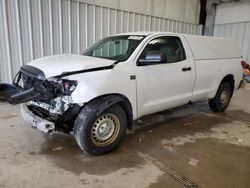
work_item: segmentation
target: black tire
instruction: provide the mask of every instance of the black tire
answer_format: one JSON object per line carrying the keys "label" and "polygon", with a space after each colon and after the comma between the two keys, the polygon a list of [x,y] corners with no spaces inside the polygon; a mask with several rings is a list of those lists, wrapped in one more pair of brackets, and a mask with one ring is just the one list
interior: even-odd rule
{"label": "black tire", "polygon": [[[82,109],[82,110],[78,115],[75,122],[74,128],[74,132],[75,138],[80,148],[86,153],[90,155],[101,155],[109,152],[115,149],[120,143],[125,134],[127,124],[127,120],[126,115],[123,109],[119,105],[115,104],[102,112],[98,117],[92,108],[92,111],[90,105]],[[104,128],[111,132],[112,123],[116,129],[114,129],[111,137],[104,142],[103,140],[99,140],[98,138],[105,139],[105,134],[102,138],[100,131]],[[100,121],[103,121],[102,125]],[[119,129],[117,128],[119,123]],[[105,125],[107,127],[101,127]],[[103,118],[102,120],[99,118]],[[107,133],[110,134],[112,133]]]}
{"label": "black tire", "polygon": [[[223,84],[222,82],[214,98],[210,100],[209,101],[209,105],[210,109],[214,112],[224,112],[227,108],[230,102],[233,92],[233,90],[231,86],[228,82],[224,82]],[[226,95],[226,97],[223,96]]]}

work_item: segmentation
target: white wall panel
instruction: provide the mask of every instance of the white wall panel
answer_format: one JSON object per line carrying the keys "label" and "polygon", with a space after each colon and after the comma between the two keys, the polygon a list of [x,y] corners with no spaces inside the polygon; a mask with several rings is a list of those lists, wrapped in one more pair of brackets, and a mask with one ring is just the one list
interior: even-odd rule
{"label": "white wall panel", "polygon": [[[99,4],[91,4],[95,1],[73,0],[0,0],[0,82],[11,82],[14,76],[22,65],[34,59],[55,54],[68,53],[74,53],[78,54],[96,41],[106,36],[118,33],[138,31],[169,31],[196,34],[200,34],[202,27],[196,24],[196,18],[191,19],[197,12],[189,14],[189,22],[181,21],[166,18],[165,12],[162,17],[158,16],[156,12],[154,16],[146,14],[151,11],[148,2],[140,8],[140,12],[137,6],[138,3],[145,1],[143,0],[130,2],[130,6],[125,0],[122,4],[112,4],[111,8],[106,7]],[[186,1],[183,1],[184,5],[179,1],[177,7],[182,8],[186,6]],[[152,10],[153,12],[164,9],[159,5]],[[162,6],[165,8],[170,6],[170,1],[168,1]],[[102,5],[110,4],[110,0],[104,0]],[[194,5],[197,0],[192,0]],[[123,11],[118,7],[124,7]],[[179,15],[175,14],[173,18]],[[191,9],[190,5],[187,9]],[[177,13],[182,15],[185,13]],[[245,46],[249,45],[246,42]],[[162,0],[157,1],[162,2]]]}
{"label": "white wall panel", "polygon": [[226,3],[219,4],[217,7],[216,12],[215,24],[235,23],[250,21],[250,4],[249,0],[242,1],[242,0],[238,2]]}
{"label": "white wall panel", "polygon": [[225,24],[215,25],[214,32],[214,36],[225,37],[235,39],[233,40],[237,41],[238,46],[241,48],[243,57],[249,64],[250,60],[250,22],[243,22],[239,23]]}
{"label": "white wall panel", "polygon": [[250,16],[249,18],[250,12],[250,2],[234,2],[232,3],[228,3],[222,4],[217,7],[216,14],[215,25],[213,35],[215,36],[231,38],[237,41],[239,47],[241,48],[243,57],[249,64],[250,62]]}

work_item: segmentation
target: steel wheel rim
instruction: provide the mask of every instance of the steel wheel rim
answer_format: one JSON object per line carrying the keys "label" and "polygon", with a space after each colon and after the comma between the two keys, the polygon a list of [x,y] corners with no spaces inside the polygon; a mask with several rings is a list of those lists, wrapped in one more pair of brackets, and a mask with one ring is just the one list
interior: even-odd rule
{"label": "steel wheel rim", "polygon": [[226,89],[222,91],[220,97],[220,103],[224,105],[227,104],[227,103],[229,99],[229,91]]}
{"label": "steel wheel rim", "polygon": [[107,113],[100,116],[93,124],[91,130],[91,139],[93,143],[97,146],[101,146],[103,147],[111,144],[116,139],[120,129],[120,122],[118,117],[114,114]]}

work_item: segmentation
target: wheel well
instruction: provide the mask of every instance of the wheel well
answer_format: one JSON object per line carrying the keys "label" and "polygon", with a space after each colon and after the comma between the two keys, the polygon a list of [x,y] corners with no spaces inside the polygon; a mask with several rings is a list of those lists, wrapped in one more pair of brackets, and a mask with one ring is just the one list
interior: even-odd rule
{"label": "wheel well", "polygon": [[234,83],[235,83],[233,75],[232,76],[231,74],[226,76],[222,79],[221,83],[227,83],[225,82],[229,83],[232,89],[233,92],[234,88]]}
{"label": "wheel well", "polygon": [[133,113],[132,106],[128,98],[125,96],[121,94],[104,94],[106,95],[102,95],[90,100],[88,103],[88,104],[92,103],[93,104],[98,104],[99,112],[100,113],[102,112],[109,107],[116,104],[120,105],[121,107],[124,111],[126,115],[127,119],[127,128],[131,130],[132,130],[133,120]]}

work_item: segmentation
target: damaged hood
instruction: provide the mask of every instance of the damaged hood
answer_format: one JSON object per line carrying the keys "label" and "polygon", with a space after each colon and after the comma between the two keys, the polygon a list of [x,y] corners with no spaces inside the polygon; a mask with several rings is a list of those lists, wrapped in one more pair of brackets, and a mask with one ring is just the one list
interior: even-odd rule
{"label": "damaged hood", "polygon": [[45,78],[53,77],[54,76],[58,76],[64,73],[73,72],[83,70],[91,69],[108,66],[112,65],[115,61],[114,60],[110,60],[93,57],[81,55],[67,54],[63,54],[61,55],[57,55],[45,57],[32,61],[31,62],[27,64],[43,71]]}

